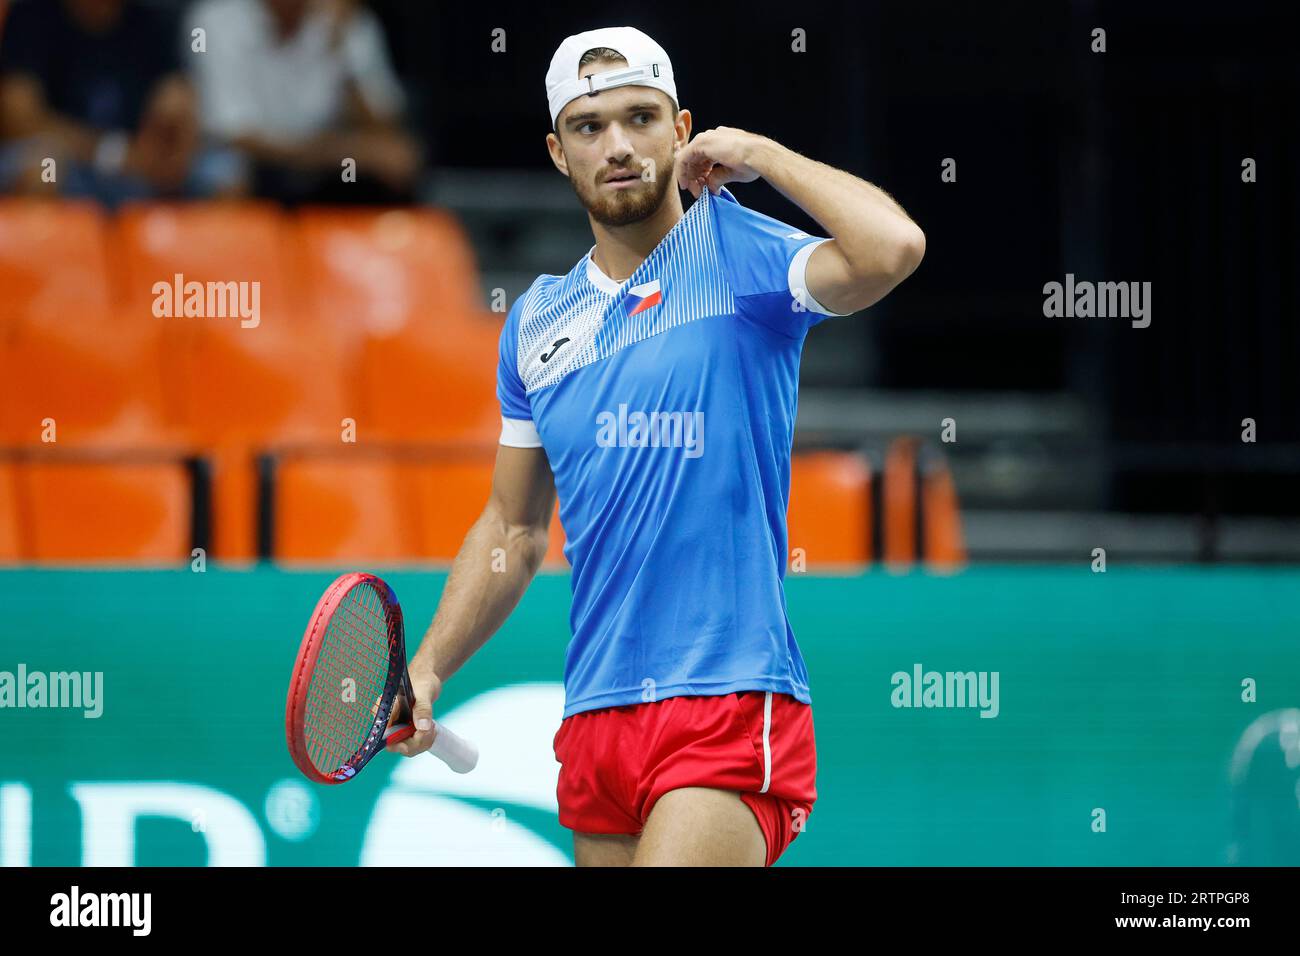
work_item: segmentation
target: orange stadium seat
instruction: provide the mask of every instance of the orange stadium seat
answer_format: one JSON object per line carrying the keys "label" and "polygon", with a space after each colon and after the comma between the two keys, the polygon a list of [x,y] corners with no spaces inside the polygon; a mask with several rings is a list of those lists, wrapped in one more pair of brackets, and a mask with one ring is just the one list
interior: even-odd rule
{"label": "orange stadium seat", "polygon": [[95,204],[24,199],[0,199],[0,329],[9,322],[31,316],[57,316],[65,322],[79,325],[99,317],[113,299],[108,258],[107,228],[102,211]]}
{"label": "orange stadium seat", "polygon": [[917,561],[919,544],[916,534],[917,509],[921,506],[917,499],[916,472],[920,443],[918,439],[902,436],[892,442],[886,452],[882,472],[882,501],[883,559],[887,566],[902,568]]}
{"label": "orange stadium seat", "polygon": [[[268,446],[300,442],[339,442],[343,418],[361,418],[358,403],[349,399],[350,378],[336,339],[323,323],[313,327],[300,293],[291,245],[294,236],[283,214],[274,206],[255,203],[214,203],[185,205],[134,204],[118,214],[119,256],[134,317],[162,324],[166,358],[162,371],[169,423],[188,434],[213,460],[213,553],[224,560],[247,560],[256,556],[256,452]],[[176,312],[160,319],[154,315],[154,283],[174,284],[177,273],[187,282],[259,282],[259,313],[256,324],[237,315],[193,317]]]}
{"label": "orange stadium seat", "polygon": [[361,561],[410,560],[422,555],[420,523],[412,517],[410,505],[414,491],[410,467],[385,459],[368,456],[351,460],[286,457],[276,468],[272,537],[272,553],[277,560],[345,560]]}
{"label": "orange stadium seat", "polygon": [[458,552],[466,534],[482,512],[491,492],[495,450],[485,447],[481,453],[450,457],[444,461],[426,463],[410,467],[415,492],[410,511],[411,519],[418,523],[420,531],[420,555],[433,560],[451,561]]}
{"label": "orange stadium seat", "polygon": [[17,491],[16,466],[11,462],[0,460],[0,564],[19,562],[23,558],[22,533],[19,524],[23,514]]}
{"label": "orange stadium seat", "polygon": [[924,553],[928,565],[943,570],[953,570],[965,563],[966,555],[961,526],[959,506],[954,481],[945,457],[934,456],[925,469],[922,480]]}
{"label": "orange stadium seat", "polygon": [[275,470],[273,556],[283,560],[418,560],[449,561],[455,557],[467,532],[480,515],[490,493],[493,463],[490,449],[453,454],[445,460],[414,459],[400,454],[368,455],[352,459],[287,456]]}
{"label": "orange stadium seat", "polygon": [[174,446],[182,436],[167,427],[162,386],[162,337],[158,326],[126,320],[86,321],[50,314],[40,317],[32,315],[12,326],[0,351],[0,443],[23,446],[42,445],[52,436],[57,447],[114,446]]}
{"label": "orange stadium seat", "polygon": [[[246,329],[235,326],[204,326],[188,344],[175,350],[166,368],[167,388],[176,426],[183,428],[213,460],[213,553],[225,560],[247,560],[255,556],[256,454],[280,446],[298,444],[341,446],[345,419],[360,419],[349,396],[339,348],[328,336],[308,337],[282,324]],[[356,422],[357,440],[366,439],[365,422]]]}
{"label": "orange stadium seat", "polygon": [[208,326],[201,328],[186,347],[169,352],[165,380],[172,416],[201,444],[240,444],[258,446],[311,441],[338,443],[344,418],[359,418],[346,386],[343,358],[337,344],[328,337],[305,337],[283,326],[251,329]]}
{"label": "orange stadium seat", "polygon": [[815,572],[830,566],[867,564],[871,559],[871,469],[865,459],[854,453],[830,451],[795,454],[792,461],[790,502],[788,512],[788,542],[791,555],[799,548],[806,557],[808,570]]}
{"label": "orange stadium seat", "polygon": [[495,398],[496,349],[501,323],[479,306],[478,280],[472,252],[459,224],[450,214],[437,210],[344,210],[313,208],[297,214],[298,266],[317,322],[332,325],[358,356],[358,383],[368,427],[387,439],[399,441],[482,440],[494,438],[500,424]]}
{"label": "orange stadium seat", "polygon": [[461,321],[481,310],[478,278],[473,253],[461,227],[451,214],[435,209],[363,210],[308,208],[297,215],[297,264],[317,316],[359,333],[387,336],[407,332],[431,331],[445,334],[448,323]]}
{"label": "orange stadium seat", "polygon": [[[267,203],[191,203],[187,204],[128,204],[117,214],[114,231],[114,263],[121,275],[122,301],[141,316],[154,316],[157,282],[173,287],[179,274],[184,282],[212,283],[246,282],[250,297],[257,282],[259,328],[285,324],[300,313],[302,302],[289,250],[292,238],[282,212]],[[184,318],[172,295],[175,327],[196,329],[204,324],[238,325],[238,318]]]}
{"label": "orange stadium seat", "polygon": [[888,565],[900,569],[920,560],[933,569],[950,570],[959,567],[966,559],[957,494],[949,466],[941,450],[933,446],[923,446],[919,439],[905,436],[895,439],[885,453],[883,501],[884,557]]}
{"label": "orange stadium seat", "polygon": [[220,560],[230,562],[250,562],[257,557],[257,527],[258,485],[257,452],[250,447],[236,443],[204,448],[203,453],[211,466],[212,521],[211,538],[212,555]]}
{"label": "orange stadium seat", "polygon": [[451,334],[440,336],[414,332],[368,338],[362,347],[359,383],[367,424],[380,436],[393,441],[495,441],[500,431],[500,414],[495,392],[498,330],[492,322],[475,320],[475,324],[463,323]]}
{"label": "orange stadium seat", "polygon": [[191,527],[191,486],[185,467],[179,462],[137,464],[81,460],[26,460],[16,465],[17,488],[28,540],[26,558],[38,562],[125,561],[143,563],[175,563],[189,558]]}

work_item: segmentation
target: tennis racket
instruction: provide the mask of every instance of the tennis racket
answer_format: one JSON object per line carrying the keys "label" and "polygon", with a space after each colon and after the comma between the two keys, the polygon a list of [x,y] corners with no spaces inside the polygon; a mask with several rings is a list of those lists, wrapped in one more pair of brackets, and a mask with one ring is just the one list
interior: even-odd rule
{"label": "tennis racket", "polygon": [[[403,694],[410,710],[416,705],[407,667],[402,612],[393,589],[379,577],[366,573],[347,573],[335,580],[322,595],[307,626],[293,671],[286,704],[286,734],[291,757],[303,774],[318,783],[335,784],[350,781],[384,746],[410,738],[416,732],[409,722],[387,726],[398,693]],[[475,768],[478,748],[439,725],[430,751],[457,773],[465,773]]]}

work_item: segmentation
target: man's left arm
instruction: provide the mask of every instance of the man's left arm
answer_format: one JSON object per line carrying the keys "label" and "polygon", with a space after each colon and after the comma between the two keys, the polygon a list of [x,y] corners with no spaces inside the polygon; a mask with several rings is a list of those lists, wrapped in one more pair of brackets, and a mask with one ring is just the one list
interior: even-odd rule
{"label": "man's left arm", "polygon": [[706,187],[715,193],[727,182],[749,182],[760,176],[819,223],[832,239],[819,245],[809,257],[806,270],[807,293],[834,313],[848,314],[876,303],[917,268],[925,252],[925,236],[921,229],[886,192],[860,178],[798,154],[769,138],[725,126],[701,133],[680,152],[677,163],[678,184],[696,196]]}

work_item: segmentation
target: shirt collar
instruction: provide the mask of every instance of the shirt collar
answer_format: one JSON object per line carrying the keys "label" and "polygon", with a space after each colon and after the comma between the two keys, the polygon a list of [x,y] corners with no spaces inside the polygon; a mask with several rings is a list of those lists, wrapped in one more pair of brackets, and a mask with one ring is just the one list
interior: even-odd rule
{"label": "shirt collar", "polygon": [[[622,283],[617,282],[602,272],[591,257],[596,247],[594,244],[586,255],[586,273],[589,280],[597,289],[611,296],[618,294],[627,280]],[[656,249],[663,245],[666,240],[681,226],[693,209],[694,203],[673,226],[660,242]],[[720,189],[720,197],[736,204],[736,199],[725,186]],[[700,198],[707,202],[710,195],[707,190],[702,193]]]}
{"label": "shirt collar", "polygon": [[596,247],[594,244],[589,251],[586,258],[586,268],[588,280],[598,289],[611,296],[618,294],[622,285],[606,275],[595,263],[592,255]]}

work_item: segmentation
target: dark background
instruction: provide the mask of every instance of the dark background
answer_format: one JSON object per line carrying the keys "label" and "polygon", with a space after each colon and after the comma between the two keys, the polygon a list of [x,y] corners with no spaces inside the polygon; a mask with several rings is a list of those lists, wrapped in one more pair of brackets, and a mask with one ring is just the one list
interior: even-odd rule
{"label": "dark background", "polygon": [[[1083,399],[1101,427],[1077,442],[1108,462],[1112,508],[1300,514],[1295,443],[1300,442],[1295,285],[1298,55],[1289,5],[1252,3],[1038,2],[967,4],[925,2],[761,4],[739,10],[713,10],[701,4],[614,4],[594,15],[523,2],[468,5],[390,1],[373,4],[388,27],[398,67],[416,93],[416,121],[438,166],[548,169],[542,141],[549,128],[542,80],[552,51],[563,36],[597,25],[634,24],[661,41],[673,59],[682,105],[692,111],[697,130],[725,124],[767,134],[800,152],[863,176],[890,192],[928,232],[928,254],[918,273],[846,333],[864,338],[872,360],[833,370],[830,384],[905,390],[1065,392]],[[1069,273],[1096,281],[1151,281],[1152,326],[1134,330],[1125,319],[1044,319],[1042,286]],[[816,227],[772,189],[742,186],[742,201],[803,228]],[[506,30],[507,54],[491,53],[489,39],[494,27]],[[1241,419],[1258,423],[1258,444],[1241,443]],[[1092,28],[1107,30],[1107,53],[1090,52]],[[940,182],[940,162],[957,159],[958,182]],[[1257,160],[1258,182],[1241,183],[1241,160]],[[790,52],[792,29],[807,31],[807,53]]]}
{"label": "dark background", "polygon": [[[798,443],[879,448],[888,435],[911,431],[937,442],[941,419],[956,419],[960,441],[948,448],[964,509],[996,516],[1018,512],[1166,514],[1214,526],[1221,516],[1300,517],[1300,388],[1296,382],[1297,97],[1300,73],[1292,4],[1247,2],[854,2],[831,0],[721,8],[697,3],[620,4],[575,8],[513,0],[485,4],[373,0],[409,97],[408,123],[426,147],[428,170],[421,198],[460,215],[474,242],[485,287],[517,295],[538,272],[565,273],[591,244],[585,217],[547,157],[544,73],[563,37],[601,25],[635,25],[653,35],[672,56],[681,100],[700,130],[723,124],[767,134],[797,151],[860,175],[890,192],[925,230],[929,246],[921,268],[882,303],[853,319],[819,325],[805,346]],[[1043,286],[1069,273],[1081,280],[1152,283],[1152,324],[1139,330],[1122,318],[1045,318]],[[759,183],[736,187],[741,202],[809,231],[822,230],[771,188]],[[1240,181],[1245,157],[1257,161],[1257,182]],[[1106,53],[1090,51],[1095,27],[1106,29]],[[941,181],[941,162],[957,161],[957,182]],[[1245,418],[1256,421],[1257,442],[1240,440]],[[790,50],[795,28],[806,32],[806,53]],[[184,18],[187,2],[153,0]],[[504,31],[506,51],[491,49],[495,29]]]}

